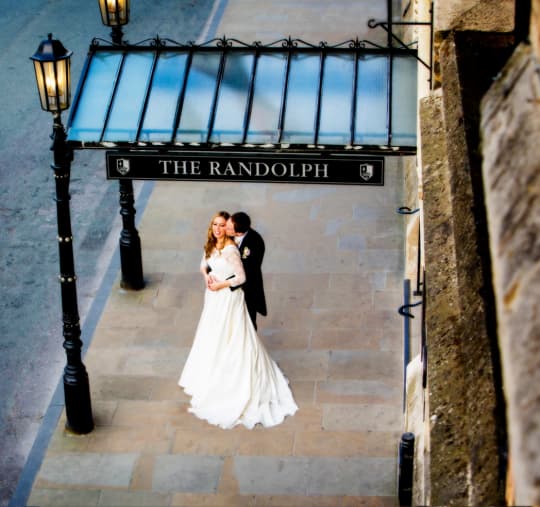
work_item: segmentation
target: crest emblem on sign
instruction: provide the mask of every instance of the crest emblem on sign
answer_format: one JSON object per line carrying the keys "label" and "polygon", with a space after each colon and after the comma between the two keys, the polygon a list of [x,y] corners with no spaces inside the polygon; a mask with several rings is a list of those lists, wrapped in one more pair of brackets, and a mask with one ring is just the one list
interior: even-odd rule
{"label": "crest emblem on sign", "polygon": [[129,173],[130,169],[130,160],[121,158],[116,160],[116,168],[117,172],[124,176]]}
{"label": "crest emblem on sign", "polygon": [[360,176],[363,180],[367,181],[373,177],[374,171],[374,166],[371,164],[360,164]]}

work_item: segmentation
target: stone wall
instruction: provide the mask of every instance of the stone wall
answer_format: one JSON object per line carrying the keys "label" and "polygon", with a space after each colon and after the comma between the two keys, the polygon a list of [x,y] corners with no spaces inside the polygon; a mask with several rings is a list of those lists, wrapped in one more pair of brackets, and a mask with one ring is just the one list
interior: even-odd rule
{"label": "stone wall", "polygon": [[530,35],[530,40],[532,45],[533,51],[537,59],[540,60],[540,0],[532,0],[531,12]]}
{"label": "stone wall", "polygon": [[515,0],[444,0],[435,2],[435,23],[437,31],[448,31],[452,30],[461,31],[465,31],[470,30],[488,32],[511,32],[514,28],[514,14]]}
{"label": "stone wall", "polygon": [[440,89],[422,102],[420,117],[424,207],[425,253],[427,296],[426,323],[428,346],[428,379],[430,427],[429,467],[430,485],[429,499],[432,505],[482,505],[503,503],[505,460],[504,407],[497,342],[493,292],[491,288],[491,271],[481,172],[481,158],[479,150],[479,102],[511,52],[511,37],[471,32],[451,32],[441,36],[439,53]]}
{"label": "stone wall", "polygon": [[482,127],[483,169],[495,287],[499,341],[503,360],[505,390],[508,402],[508,422],[514,498],[508,499],[518,505],[540,505],[540,499],[540,161],[540,83],[537,60],[529,45],[520,45],[482,102]]}

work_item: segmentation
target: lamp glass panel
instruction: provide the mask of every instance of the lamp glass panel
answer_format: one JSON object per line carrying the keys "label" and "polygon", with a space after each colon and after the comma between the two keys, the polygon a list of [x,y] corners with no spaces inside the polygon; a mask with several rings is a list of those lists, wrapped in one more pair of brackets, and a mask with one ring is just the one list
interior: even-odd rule
{"label": "lamp glass panel", "polygon": [[149,81],[154,55],[154,51],[131,53],[127,54],[120,76],[103,139],[104,141],[119,142],[135,142]]}
{"label": "lamp glass panel", "polygon": [[320,54],[292,54],[291,58],[287,93],[282,141],[286,143],[299,144],[309,144],[314,142],[319,80],[320,66]]}
{"label": "lamp glass panel", "polygon": [[415,57],[411,56],[396,56],[393,58],[392,89],[392,137],[391,144],[394,146],[416,146],[417,126],[417,61]]}
{"label": "lamp glass panel", "polygon": [[176,142],[206,142],[211,111],[213,104],[220,62],[221,54],[200,52],[194,54],[187,81],[184,102],[179,125],[176,135]]}
{"label": "lamp glass panel", "polygon": [[122,58],[121,54],[113,52],[99,52],[92,55],[85,81],[81,87],[80,96],[76,109],[72,113],[68,126],[68,140],[87,142],[99,142],[107,112],[109,102],[113,91],[115,80]]}
{"label": "lamp glass panel", "polygon": [[353,98],[354,76],[354,55],[330,55],[325,58],[323,81],[322,86],[320,119],[318,140],[319,144],[342,145],[349,144],[351,137],[351,117]]}
{"label": "lamp glass panel", "polygon": [[64,110],[69,107],[70,99],[70,59],[63,59],[58,61],[57,61],[55,65],[56,69],[56,76],[57,90],[59,102],[59,109]]}
{"label": "lamp glass panel", "polygon": [[40,103],[43,110],[48,111],[48,106],[46,96],[46,92],[44,75],[44,71],[43,66],[41,61],[34,60],[34,67],[38,91],[40,98]]}
{"label": "lamp glass panel", "polygon": [[142,128],[139,139],[143,141],[154,142],[164,142],[171,141],[173,135],[174,121],[186,71],[187,53],[175,53],[161,52],[157,62]]}
{"label": "lamp glass panel", "polygon": [[220,86],[214,124],[212,128],[211,141],[216,142],[238,143],[242,141],[243,135],[249,90],[254,59],[254,55],[245,53],[228,54],[225,64],[223,77]]}
{"label": "lamp glass panel", "polygon": [[126,24],[129,20],[129,0],[99,0],[99,6],[103,24],[107,26],[117,26]]}
{"label": "lamp glass panel", "polygon": [[358,71],[356,95],[356,101],[355,136],[354,143],[361,145],[388,145],[388,75],[389,65],[388,56],[370,55],[359,55],[358,64]]}
{"label": "lamp glass panel", "polygon": [[252,106],[246,140],[248,143],[261,144],[274,143],[278,141],[278,129],[284,86],[287,57],[286,53],[275,53],[271,54],[261,54],[258,60],[254,85]]}

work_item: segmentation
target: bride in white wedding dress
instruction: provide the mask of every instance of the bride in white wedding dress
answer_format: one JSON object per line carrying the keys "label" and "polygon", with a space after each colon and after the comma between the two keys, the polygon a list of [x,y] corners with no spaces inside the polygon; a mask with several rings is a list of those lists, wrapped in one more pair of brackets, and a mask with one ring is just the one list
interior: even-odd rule
{"label": "bride in white wedding dress", "polygon": [[225,227],[229,214],[222,211],[213,217],[208,230],[208,236],[200,269],[206,283],[204,305],[192,347],[178,383],[191,398],[190,413],[226,430],[240,424],[250,429],[259,423],[266,427],[280,424],[287,415],[293,415],[298,408],[294,400],[287,380],[277,365],[271,358],[259,338],[250,318],[245,304],[243,291],[229,289],[245,282],[245,275],[239,251],[233,240],[226,236]]}

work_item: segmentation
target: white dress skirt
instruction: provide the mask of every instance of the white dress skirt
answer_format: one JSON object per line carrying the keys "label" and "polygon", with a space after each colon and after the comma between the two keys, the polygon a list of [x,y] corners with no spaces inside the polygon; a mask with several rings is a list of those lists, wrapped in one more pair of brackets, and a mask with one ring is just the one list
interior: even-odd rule
{"label": "white dress skirt", "polygon": [[[259,339],[248,313],[244,298],[244,293],[241,289],[233,290],[227,288],[216,291],[206,289],[203,308],[192,347],[178,383],[191,398],[190,412],[214,425],[227,429],[241,424],[250,429],[259,423],[266,427],[280,424],[286,416],[294,414],[298,409],[286,379]],[[209,258],[201,261],[210,267],[212,275],[219,280],[229,279],[236,285],[242,284],[245,278],[239,251],[235,245],[228,245],[220,252],[214,251]]]}

